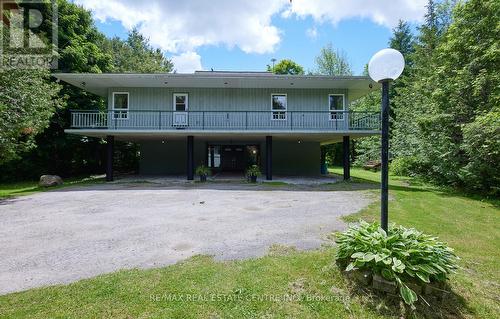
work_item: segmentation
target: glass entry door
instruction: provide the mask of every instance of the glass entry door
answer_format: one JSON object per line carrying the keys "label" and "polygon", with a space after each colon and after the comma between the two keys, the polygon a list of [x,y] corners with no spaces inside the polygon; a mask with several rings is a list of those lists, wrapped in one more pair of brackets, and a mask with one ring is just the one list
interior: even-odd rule
{"label": "glass entry door", "polygon": [[243,171],[252,165],[260,165],[260,149],[259,145],[250,144],[252,145],[209,145],[207,152],[207,162],[209,167],[217,171]]}

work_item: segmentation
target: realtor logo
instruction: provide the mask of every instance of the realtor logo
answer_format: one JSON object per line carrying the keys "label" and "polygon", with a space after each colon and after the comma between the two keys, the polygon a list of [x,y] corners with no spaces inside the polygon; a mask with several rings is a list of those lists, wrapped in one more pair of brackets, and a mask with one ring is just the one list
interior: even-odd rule
{"label": "realtor logo", "polygon": [[2,69],[43,68],[57,68],[57,52],[58,41],[57,23],[58,21],[57,0],[23,0],[19,1],[11,0],[0,0],[0,66]]}

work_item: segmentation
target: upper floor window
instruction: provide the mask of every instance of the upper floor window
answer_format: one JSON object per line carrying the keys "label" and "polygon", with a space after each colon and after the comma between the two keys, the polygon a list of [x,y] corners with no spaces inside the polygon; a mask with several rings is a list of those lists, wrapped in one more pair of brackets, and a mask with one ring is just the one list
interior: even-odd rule
{"label": "upper floor window", "polygon": [[112,103],[113,109],[113,117],[117,119],[127,119],[128,117],[129,103],[129,93],[127,92],[113,92],[113,99]]}
{"label": "upper floor window", "polygon": [[287,102],[287,95],[285,94],[272,94],[272,119],[275,120],[286,120]]}
{"label": "upper floor window", "polygon": [[344,94],[329,94],[329,101],[330,119],[333,120],[341,120],[344,118],[345,104],[345,98]]}
{"label": "upper floor window", "polygon": [[186,93],[174,93],[173,95],[174,111],[187,111],[188,109],[188,94]]}

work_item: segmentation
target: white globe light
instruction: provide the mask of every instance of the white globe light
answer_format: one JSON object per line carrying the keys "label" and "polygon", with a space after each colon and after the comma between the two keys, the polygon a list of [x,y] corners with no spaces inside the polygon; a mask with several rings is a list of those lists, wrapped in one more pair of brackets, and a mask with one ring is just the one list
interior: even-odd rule
{"label": "white globe light", "polygon": [[394,49],[383,49],[375,54],[371,59],[368,66],[368,71],[370,76],[374,81],[379,82],[385,80],[394,80],[398,78],[402,73],[405,65],[405,61],[403,55],[398,51]]}

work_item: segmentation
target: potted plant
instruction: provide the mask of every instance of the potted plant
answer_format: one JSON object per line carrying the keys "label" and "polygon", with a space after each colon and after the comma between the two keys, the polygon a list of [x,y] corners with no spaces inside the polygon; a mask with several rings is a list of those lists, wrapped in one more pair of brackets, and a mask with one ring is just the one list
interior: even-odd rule
{"label": "potted plant", "polygon": [[204,165],[201,165],[197,167],[195,173],[197,176],[198,174],[200,178],[200,182],[206,182],[208,174],[209,176],[211,172],[210,168],[209,168]]}
{"label": "potted plant", "polygon": [[246,176],[249,180],[250,182],[255,183],[257,182],[257,176],[258,178],[261,174],[259,167],[256,165],[251,165],[246,171]]}

